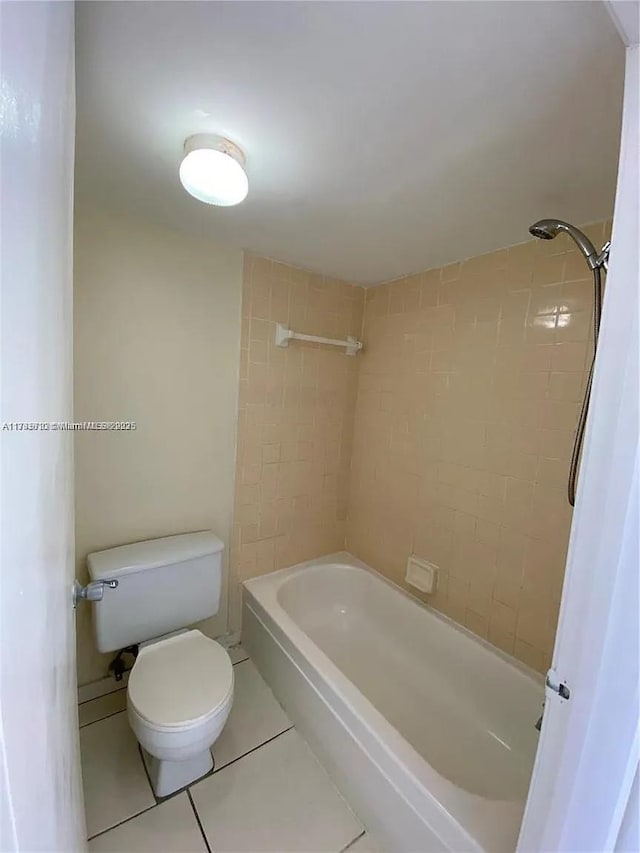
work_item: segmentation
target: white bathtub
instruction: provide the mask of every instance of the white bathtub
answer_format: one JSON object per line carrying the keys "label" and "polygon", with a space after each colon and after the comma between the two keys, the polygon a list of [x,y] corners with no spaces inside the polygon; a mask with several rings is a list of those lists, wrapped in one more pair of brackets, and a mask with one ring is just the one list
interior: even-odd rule
{"label": "white bathtub", "polygon": [[537,745],[536,723],[544,696],[542,679],[397,588],[349,554],[340,553],[245,582],[244,596],[243,643],[275,693],[337,785],[368,828],[389,851],[514,851]]}

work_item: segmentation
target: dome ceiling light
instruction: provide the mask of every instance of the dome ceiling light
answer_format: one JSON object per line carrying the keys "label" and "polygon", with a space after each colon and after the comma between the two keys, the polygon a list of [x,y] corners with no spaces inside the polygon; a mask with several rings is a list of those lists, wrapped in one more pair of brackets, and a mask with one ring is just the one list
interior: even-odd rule
{"label": "dome ceiling light", "polygon": [[179,169],[180,180],[185,190],[195,198],[205,203],[220,206],[232,206],[244,201],[248,192],[248,180],[245,168],[245,157],[240,148],[225,138],[209,134],[196,134],[187,138],[184,144],[184,156]]}

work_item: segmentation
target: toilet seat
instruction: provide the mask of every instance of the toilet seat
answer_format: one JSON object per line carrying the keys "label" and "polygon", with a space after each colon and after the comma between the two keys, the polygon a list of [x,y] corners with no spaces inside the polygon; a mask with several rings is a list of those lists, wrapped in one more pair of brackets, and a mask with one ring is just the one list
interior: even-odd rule
{"label": "toilet seat", "polygon": [[232,698],[234,681],[233,668],[228,654],[222,646],[194,629],[165,639],[141,649],[129,677],[128,696],[130,708],[143,724],[159,732],[183,732],[203,726],[219,714],[227,715]]}

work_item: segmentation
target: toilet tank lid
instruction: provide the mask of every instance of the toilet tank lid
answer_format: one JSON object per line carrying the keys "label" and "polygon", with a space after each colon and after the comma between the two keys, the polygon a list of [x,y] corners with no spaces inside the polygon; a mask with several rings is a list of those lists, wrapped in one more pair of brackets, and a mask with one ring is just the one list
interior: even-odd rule
{"label": "toilet tank lid", "polygon": [[224,548],[224,543],[210,531],[199,532],[176,535],[134,543],[91,553],[86,557],[91,580],[103,580],[138,572],[221,552]]}

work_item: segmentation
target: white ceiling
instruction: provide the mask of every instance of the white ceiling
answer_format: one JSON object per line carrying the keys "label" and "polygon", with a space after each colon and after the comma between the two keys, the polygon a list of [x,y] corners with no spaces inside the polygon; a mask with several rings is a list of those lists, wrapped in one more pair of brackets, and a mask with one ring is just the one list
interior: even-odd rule
{"label": "white ceiling", "polygon": [[[84,2],[77,3],[77,197],[310,269],[363,283],[377,282],[526,240],[528,225],[537,218],[555,216],[581,224],[610,215],[614,196],[624,57],[623,46],[601,2],[213,2]],[[216,209],[195,201],[182,190],[177,177],[184,138],[196,132],[220,132],[239,144],[246,152],[250,187],[248,199],[236,208]]]}

